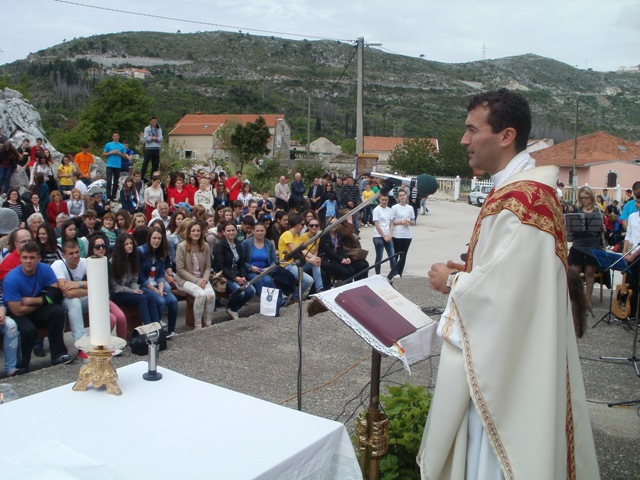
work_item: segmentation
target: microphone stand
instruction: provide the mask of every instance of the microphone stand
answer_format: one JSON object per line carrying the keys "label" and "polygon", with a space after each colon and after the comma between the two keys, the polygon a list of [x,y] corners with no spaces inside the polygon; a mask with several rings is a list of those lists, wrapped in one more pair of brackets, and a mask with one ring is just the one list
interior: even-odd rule
{"label": "microphone stand", "polygon": [[[608,312],[603,315],[591,328],[595,328],[599,323],[604,322],[610,325],[612,321],[611,316],[614,315],[612,311],[614,290],[613,286],[613,282],[615,274],[615,266],[619,263],[638,248],[638,245],[630,250],[626,253],[622,254],[620,258],[619,258],[609,265],[602,265],[596,256],[596,258],[601,268],[604,268],[603,273],[609,270],[613,271],[612,272],[611,282],[610,301],[609,308]],[[621,274],[625,275],[631,267],[631,265],[628,265],[621,270],[620,269]],[[636,262],[632,262],[633,265]]]}
{"label": "microphone stand", "polygon": [[292,259],[302,259],[302,263],[296,262],[298,266],[298,291],[299,295],[298,312],[298,362],[297,385],[298,410],[302,412],[302,405],[301,401],[302,397],[302,283],[304,259],[302,252],[307,247],[336,228],[355,214],[359,212],[379,198],[383,194],[387,194],[395,185],[391,182],[385,181],[379,191],[371,197],[358,205],[333,223],[328,225],[320,232],[290,252],[286,254],[282,260],[270,266],[254,278],[246,283],[230,295],[230,298],[239,294],[271,272],[282,262],[286,262]]}

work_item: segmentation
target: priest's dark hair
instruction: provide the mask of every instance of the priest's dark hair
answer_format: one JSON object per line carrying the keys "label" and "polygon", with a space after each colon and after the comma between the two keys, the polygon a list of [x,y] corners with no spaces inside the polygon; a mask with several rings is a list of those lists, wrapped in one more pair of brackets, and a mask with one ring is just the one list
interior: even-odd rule
{"label": "priest's dark hair", "polygon": [[488,108],[489,111],[487,121],[491,128],[493,133],[497,133],[509,127],[516,129],[516,148],[518,152],[524,151],[526,149],[532,124],[530,107],[526,99],[521,94],[509,91],[505,87],[498,90],[480,93],[472,97],[467,107],[467,111],[469,112],[479,107]]}

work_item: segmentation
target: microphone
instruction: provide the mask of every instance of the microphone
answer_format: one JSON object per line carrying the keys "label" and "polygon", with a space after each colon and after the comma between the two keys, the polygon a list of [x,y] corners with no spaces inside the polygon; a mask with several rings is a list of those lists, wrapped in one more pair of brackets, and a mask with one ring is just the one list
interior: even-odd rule
{"label": "microphone", "polygon": [[19,219],[17,214],[12,210],[8,208],[0,208],[0,235],[9,234],[17,228],[19,224]]}
{"label": "microphone", "polygon": [[390,174],[384,174],[376,172],[372,172],[367,175],[372,177],[382,179],[386,185],[382,187],[382,190],[385,194],[395,186],[406,186],[416,189],[419,196],[427,196],[435,193],[438,189],[438,182],[436,178],[427,174],[422,174],[415,177],[406,177]]}

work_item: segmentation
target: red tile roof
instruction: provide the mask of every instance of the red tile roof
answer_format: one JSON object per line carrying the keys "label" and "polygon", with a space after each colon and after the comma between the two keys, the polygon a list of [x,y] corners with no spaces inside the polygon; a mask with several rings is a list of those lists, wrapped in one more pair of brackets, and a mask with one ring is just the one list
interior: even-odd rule
{"label": "red tile roof", "polygon": [[[400,137],[365,136],[363,139],[365,153],[393,151],[396,146],[402,144],[406,138]],[[431,138],[430,140],[436,149],[438,148],[438,143],[437,139]]]}
{"label": "red tile roof", "polygon": [[190,114],[184,116],[176,125],[169,135],[211,135],[228,120],[232,122],[237,122],[242,124],[246,124],[250,122],[255,122],[259,116],[262,116],[265,120],[267,127],[274,128],[278,120],[284,118],[284,115],[264,114],[260,115],[255,114],[209,115],[199,114]]}
{"label": "red tile roof", "polygon": [[[640,146],[634,144],[604,132],[600,131],[577,138],[576,166],[580,166],[613,161],[631,161],[640,160]],[[572,139],[530,154],[536,161],[537,166],[547,165],[564,166],[573,166],[573,158],[574,140]]]}

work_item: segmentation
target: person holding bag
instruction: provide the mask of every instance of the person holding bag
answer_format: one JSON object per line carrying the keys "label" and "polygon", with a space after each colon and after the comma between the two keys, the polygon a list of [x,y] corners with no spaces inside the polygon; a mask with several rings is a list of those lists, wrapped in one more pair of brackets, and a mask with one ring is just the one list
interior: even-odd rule
{"label": "person holding bag", "polygon": [[208,319],[215,310],[215,293],[209,281],[211,270],[211,257],[209,248],[205,241],[201,223],[195,220],[191,220],[186,231],[186,240],[180,243],[176,251],[176,275],[177,288],[195,298],[193,307],[194,317],[194,328],[198,329],[209,326]]}
{"label": "person holding bag", "polygon": [[[273,243],[268,240],[265,240],[266,230],[264,223],[259,222],[254,225],[253,235],[242,242],[241,247],[244,259],[248,279],[252,280],[269,267],[277,262],[277,255]],[[262,292],[263,288],[272,289],[278,288],[275,283],[271,275],[267,274],[253,284],[257,295],[262,298]],[[276,304],[275,316],[279,316],[279,310],[283,303],[282,296],[282,292],[279,288]]]}

